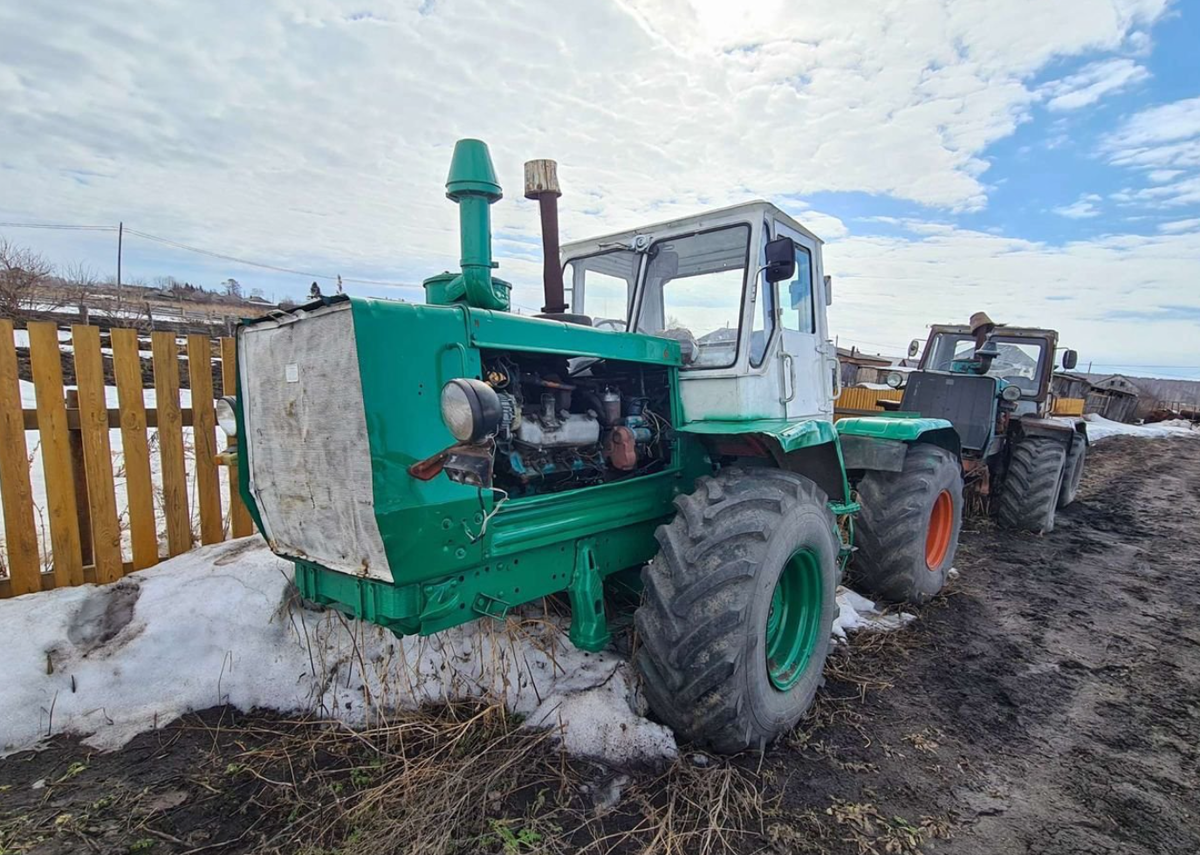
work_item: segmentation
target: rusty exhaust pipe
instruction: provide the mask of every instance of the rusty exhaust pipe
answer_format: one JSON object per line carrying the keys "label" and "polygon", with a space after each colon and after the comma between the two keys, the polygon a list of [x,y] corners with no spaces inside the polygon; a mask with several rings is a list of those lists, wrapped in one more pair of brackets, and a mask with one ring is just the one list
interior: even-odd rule
{"label": "rusty exhaust pipe", "polygon": [[539,204],[543,241],[543,256],[544,262],[543,279],[545,304],[542,308],[542,313],[559,314],[567,312],[561,264],[559,257],[560,247],[557,200],[561,194],[557,177],[557,163],[553,160],[544,159],[525,162],[525,198],[538,200]]}

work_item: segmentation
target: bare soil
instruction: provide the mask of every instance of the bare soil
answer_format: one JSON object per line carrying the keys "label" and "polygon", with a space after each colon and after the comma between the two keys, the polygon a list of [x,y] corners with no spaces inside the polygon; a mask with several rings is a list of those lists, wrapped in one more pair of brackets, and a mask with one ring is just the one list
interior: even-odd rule
{"label": "bare soil", "polygon": [[[616,770],[560,756],[547,739],[532,737],[495,711],[443,710],[368,737],[333,734],[313,724],[217,708],[168,724],[112,754],[98,754],[70,739],[0,761],[0,853],[394,852],[501,852],[568,851],[918,853],[1197,853],[1200,844],[1200,442],[1114,438],[1093,447],[1080,496],[1048,536],[1000,532],[984,519],[968,520],[957,563],[962,576],[904,632],[856,638],[853,650],[832,657],[816,708],[796,732],[764,753],[727,760],[689,753],[672,770]],[[422,817],[462,792],[457,814],[423,825]],[[436,770],[419,760],[432,754],[442,757]],[[622,784],[620,801],[612,807],[613,781]]]}

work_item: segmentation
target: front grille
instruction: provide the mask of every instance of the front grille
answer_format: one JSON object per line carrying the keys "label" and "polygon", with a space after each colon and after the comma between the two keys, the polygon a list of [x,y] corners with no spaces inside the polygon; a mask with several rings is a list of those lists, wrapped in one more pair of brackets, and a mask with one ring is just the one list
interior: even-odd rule
{"label": "front grille", "polygon": [[919,413],[923,417],[940,418],[949,420],[958,433],[963,447],[972,450],[982,450],[990,437],[996,418],[996,380],[986,376],[918,371],[909,374],[901,405],[901,410]]}
{"label": "front grille", "polygon": [[341,302],[310,311],[300,310],[242,327],[239,331],[240,390],[245,428],[242,453],[247,457],[251,493],[257,503],[268,540],[276,553],[315,562],[338,572],[392,581],[374,511],[372,468],[351,303]]}

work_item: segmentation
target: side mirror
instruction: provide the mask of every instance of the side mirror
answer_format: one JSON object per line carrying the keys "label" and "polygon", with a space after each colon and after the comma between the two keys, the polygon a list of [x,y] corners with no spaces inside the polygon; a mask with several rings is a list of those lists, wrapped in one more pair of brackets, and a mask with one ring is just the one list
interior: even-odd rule
{"label": "side mirror", "polygon": [[908,358],[915,358],[919,353],[921,345],[921,341],[918,339],[913,339],[909,345],[907,353]]}
{"label": "side mirror", "polygon": [[1078,360],[1078,355],[1076,351],[1071,349],[1068,349],[1064,351],[1062,359],[1062,367],[1066,370],[1071,370],[1076,367]]}
{"label": "side mirror", "polygon": [[767,282],[772,283],[789,280],[794,276],[796,264],[795,258],[796,252],[794,241],[790,237],[782,236],[771,240],[766,244],[765,251],[766,262],[765,269]]}

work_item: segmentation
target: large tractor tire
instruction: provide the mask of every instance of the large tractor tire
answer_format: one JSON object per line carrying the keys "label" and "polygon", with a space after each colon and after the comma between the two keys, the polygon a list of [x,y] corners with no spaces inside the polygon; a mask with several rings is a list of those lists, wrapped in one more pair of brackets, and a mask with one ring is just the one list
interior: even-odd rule
{"label": "large tractor tire", "polygon": [[920,442],[908,447],[901,472],[868,471],[857,485],[862,509],[855,519],[856,550],[850,571],[852,585],[865,594],[893,603],[925,603],[943,588],[956,555],[963,514],[963,484],[960,462],[948,450]]}
{"label": "large tractor tire", "polygon": [[997,513],[999,523],[1005,528],[1036,533],[1048,533],[1054,529],[1056,508],[1063,479],[1066,450],[1065,443],[1056,439],[1041,437],[1025,437],[1012,450],[1007,472],[1000,491]]}
{"label": "large tractor tire", "polygon": [[793,727],[811,704],[820,682],[835,617],[839,543],[826,496],[809,478],[770,468],[731,468],[698,481],[695,493],[676,498],[677,517],[656,531],[662,551],[643,569],[644,599],[635,616],[640,645],[635,659],[651,709],[684,740],[705,744],[724,754],[762,746]]}
{"label": "large tractor tire", "polygon": [[1064,508],[1071,504],[1077,496],[1084,471],[1087,451],[1087,442],[1084,434],[1076,433],[1073,438],[1070,449],[1067,453],[1062,484],[1056,504],[1059,509]]}

